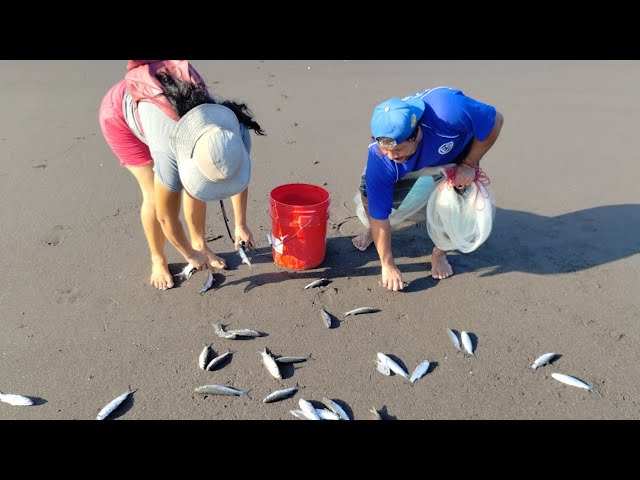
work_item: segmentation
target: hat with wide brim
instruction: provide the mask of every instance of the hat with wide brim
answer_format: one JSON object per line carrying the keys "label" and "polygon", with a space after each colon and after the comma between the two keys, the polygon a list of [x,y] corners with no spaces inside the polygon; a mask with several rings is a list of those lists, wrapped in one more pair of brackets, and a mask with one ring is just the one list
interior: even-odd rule
{"label": "hat with wide brim", "polygon": [[202,104],[190,110],[180,119],[174,129],[171,139],[171,144],[176,155],[179,175],[183,186],[190,195],[202,201],[212,201],[225,199],[244,191],[248,185],[251,173],[251,161],[240,131],[240,124],[234,112],[225,106],[214,104]]}

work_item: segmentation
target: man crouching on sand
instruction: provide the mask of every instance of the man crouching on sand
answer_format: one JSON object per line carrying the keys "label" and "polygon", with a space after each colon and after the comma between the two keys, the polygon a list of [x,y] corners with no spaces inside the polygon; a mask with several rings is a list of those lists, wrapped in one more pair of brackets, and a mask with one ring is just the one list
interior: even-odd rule
{"label": "man crouching on sand", "polygon": [[[391,245],[391,225],[389,219],[393,207],[402,201],[416,181],[417,177],[402,180],[410,173],[429,167],[455,163],[455,187],[462,189],[473,182],[480,160],[493,145],[498,137],[503,124],[503,115],[492,106],[470,98],[458,90],[447,87],[436,87],[402,99],[392,98],[375,107],[371,121],[371,128],[373,143],[369,144],[367,165],[360,179],[360,195],[365,213],[369,217],[370,227],[365,232],[353,238],[352,243],[359,251],[365,251],[371,243],[375,244],[381,262],[382,272],[381,286],[393,291],[402,290],[404,285],[401,274],[394,261]],[[431,259],[431,273],[434,279],[448,278],[454,273],[446,257],[447,252],[434,247]]]}

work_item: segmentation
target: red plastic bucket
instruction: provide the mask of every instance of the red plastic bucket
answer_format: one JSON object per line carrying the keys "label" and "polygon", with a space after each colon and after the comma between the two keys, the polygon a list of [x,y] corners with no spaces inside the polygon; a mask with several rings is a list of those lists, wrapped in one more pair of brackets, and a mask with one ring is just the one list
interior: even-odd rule
{"label": "red plastic bucket", "polygon": [[271,237],[273,258],[277,265],[292,270],[304,270],[314,268],[321,264],[324,259],[326,248],[326,235],[330,206],[330,194],[324,189],[316,185],[297,183],[278,186],[271,191],[269,199],[269,213],[272,223]]}

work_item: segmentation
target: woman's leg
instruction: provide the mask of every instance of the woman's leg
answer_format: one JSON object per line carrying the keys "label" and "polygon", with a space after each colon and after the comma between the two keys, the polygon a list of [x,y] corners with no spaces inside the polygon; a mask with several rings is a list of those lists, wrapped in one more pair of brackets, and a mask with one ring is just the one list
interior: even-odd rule
{"label": "woman's leg", "polygon": [[207,204],[190,196],[184,189],[182,198],[183,208],[183,212],[189,231],[192,247],[197,250],[205,253],[215,268],[223,269],[226,268],[226,261],[214,253],[208,246],[205,240],[205,225]]}
{"label": "woman's leg", "polygon": [[150,284],[159,289],[165,290],[174,286],[173,279],[169,271],[166,257],[164,252],[165,236],[159,223],[156,216],[154,185],[154,174],[152,164],[147,165],[135,167],[129,166],[126,167],[133,175],[139,183],[143,198],[140,215],[146,238],[150,249],[152,268],[150,279]]}

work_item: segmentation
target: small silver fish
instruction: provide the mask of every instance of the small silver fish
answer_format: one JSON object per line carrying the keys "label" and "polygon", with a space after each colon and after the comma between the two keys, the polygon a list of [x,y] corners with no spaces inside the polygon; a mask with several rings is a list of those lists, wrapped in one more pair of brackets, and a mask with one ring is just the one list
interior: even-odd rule
{"label": "small silver fish", "polygon": [[328,328],[330,329],[332,326],[332,318],[330,314],[326,311],[324,307],[322,307],[320,311],[322,320],[324,325]]}
{"label": "small silver fish", "polygon": [[370,412],[374,415],[374,419],[377,420],[382,420],[382,418],[380,414],[377,409],[374,408],[376,407],[371,407],[373,408],[368,411]]}
{"label": "small silver fish", "polygon": [[420,378],[425,375],[428,371],[430,366],[430,362],[426,360],[422,362],[414,369],[414,370],[409,380],[412,386],[419,378]]}
{"label": "small silver fish", "polygon": [[208,270],[208,274],[205,283],[199,293],[203,294],[204,293],[211,289],[214,282],[214,278],[212,270]]}
{"label": "small silver fish", "polygon": [[469,335],[466,331],[462,331],[461,334],[461,339],[465,349],[470,355],[475,357],[474,351],[473,348],[473,343]]}
{"label": "small silver fish", "polygon": [[300,399],[299,402],[300,409],[304,412],[309,419],[314,420],[321,420],[320,416],[313,405],[308,401],[304,399]]}
{"label": "small silver fish", "polygon": [[290,410],[290,413],[296,417],[297,418],[304,420],[311,420],[304,411],[303,411],[299,409],[294,409],[296,410]]}
{"label": "small silver fish", "polygon": [[304,357],[282,356],[274,359],[276,362],[282,364],[300,363],[310,359],[311,355]]}
{"label": "small silver fish", "polygon": [[462,351],[461,347],[460,342],[454,331],[451,329],[447,329],[447,331],[455,347],[458,351]]}
{"label": "small silver fish", "polygon": [[252,265],[251,262],[248,256],[244,247],[245,247],[245,242],[241,240],[241,244],[238,249],[238,253],[242,260],[242,263],[247,264],[251,269]]}
{"label": "small silver fish", "polygon": [[129,387],[126,391],[114,399],[101,409],[96,418],[96,420],[102,420],[109,416],[117,407],[121,405],[124,401],[132,392]]}
{"label": "small silver fish", "polygon": [[174,276],[175,276],[182,279],[183,280],[188,280],[192,277],[191,276],[198,270],[190,263],[185,266],[183,270]]}
{"label": "small silver fish", "polygon": [[340,419],[345,420],[350,420],[350,418],[344,409],[336,402],[332,400],[327,397],[323,397],[322,402],[332,411],[338,415]]}
{"label": "small silver fish", "polygon": [[391,376],[391,371],[388,365],[384,362],[377,360],[376,359],[377,371],[387,376]]}
{"label": "small silver fish", "polygon": [[239,329],[235,330],[228,330],[225,332],[229,335],[233,335],[234,337],[232,338],[241,337],[259,337],[263,335],[259,332],[251,329]]}
{"label": "small silver fish", "polygon": [[212,349],[211,345],[206,345],[201,352],[199,356],[198,364],[201,369],[205,370],[207,365],[209,362],[211,357],[214,353]]}
{"label": "small silver fish", "polygon": [[558,373],[552,373],[551,376],[555,379],[563,383],[588,390],[591,394],[594,390],[594,387],[581,380],[576,377],[564,374]]}
{"label": "small silver fish", "polygon": [[31,398],[21,395],[17,394],[5,393],[0,392],[0,401],[16,406],[29,406],[35,404]]}
{"label": "small silver fish", "polygon": [[269,403],[278,401],[292,397],[299,390],[299,386],[297,384],[296,386],[288,388],[275,391],[268,395],[263,399],[263,403]]}
{"label": "small silver fish", "polygon": [[262,362],[265,366],[270,374],[275,378],[282,379],[282,376],[277,363],[268,351],[266,347],[260,353],[262,357]]}
{"label": "small silver fish", "polygon": [[313,288],[315,287],[328,285],[332,281],[327,278],[321,278],[310,283],[303,288],[306,289]]}
{"label": "small silver fish", "polygon": [[236,352],[230,350],[225,353],[215,357],[208,362],[205,368],[205,370],[209,371],[213,371],[216,367],[222,363],[230,356],[234,353]]}
{"label": "small silver fish", "polygon": [[377,308],[369,307],[361,307],[349,311],[345,313],[344,312],[344,316],[355,315],[360,314],[371,313],[380,312],[381,310]]}
{"label": "small silver fish", "polygon": [[194,388],[194,393],[197,393],[205,395],[218,395],[237,396],[241,397],[248,396],[248,391],[244,391],[231,387],[220,385],[205,385]]}
{"label": "small silver fish", "polygon": [[320,417],[323,420],[340,420],[340,419],[339,415],[332,411],[328,409],[322,408],[318,408],[317,407],[316,412]]}
{"label": "small silver fish", "polygon": [[530,368],[534,370],[549,363],[554,359],[557,354],[552,352],[541,355],[533,363]]}
{"label": "small silver fish", "polygon": [[393,360],[382,352],[378,352],[377,355],[380,361],[384,363],[390,368],[390,370],[397,374],[403,376],[408,381],[409,377],[408,373]]}
{"label": "small silver fish", "polygon": [[232,333],[225,331],[221,324],[217,323],[213,323],[214,331],[219,337],[229,339],[235,339],[236,335]]}

